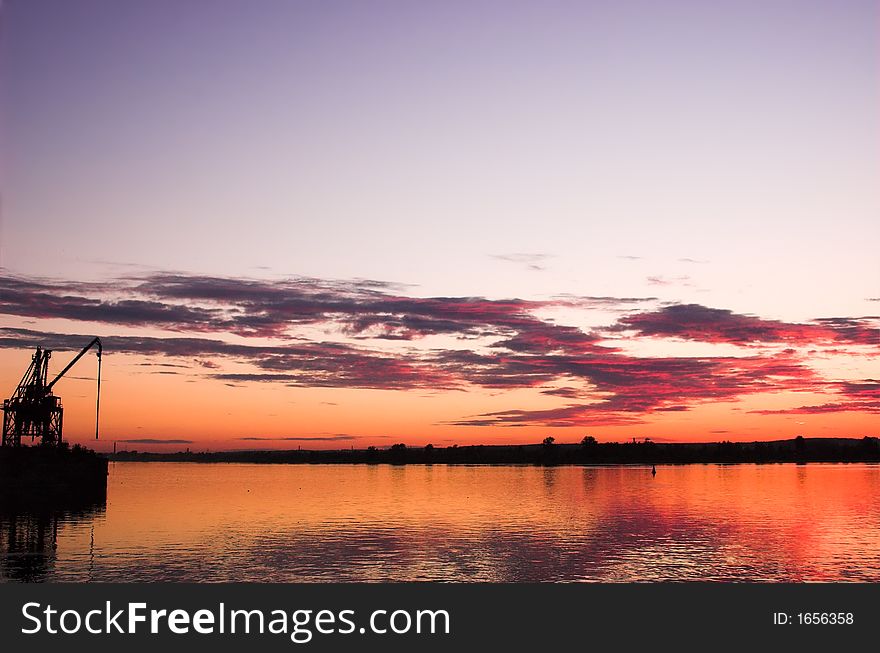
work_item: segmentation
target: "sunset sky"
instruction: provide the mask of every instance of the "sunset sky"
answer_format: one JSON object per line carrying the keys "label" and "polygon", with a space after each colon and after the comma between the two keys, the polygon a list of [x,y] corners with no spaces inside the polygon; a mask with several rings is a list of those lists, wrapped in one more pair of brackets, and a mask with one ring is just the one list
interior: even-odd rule
{"label": "sunset sky", "polygon": [[[525,443],[553,434],[559,442],[640,438],[674,441],[880,436],[880,2],[862,0],[445,2],[5,0],[0,7],[0,184],[0,392],[10,397],[37,344],[55,349],[51,369],[58,371],[94,334],[105,340],[100,448],[118,442],[137,449],[322,448],[465,443]],[[56,388],[65,403],[65,438],[88,443],[94,428],[94,356],[87,357]]]}

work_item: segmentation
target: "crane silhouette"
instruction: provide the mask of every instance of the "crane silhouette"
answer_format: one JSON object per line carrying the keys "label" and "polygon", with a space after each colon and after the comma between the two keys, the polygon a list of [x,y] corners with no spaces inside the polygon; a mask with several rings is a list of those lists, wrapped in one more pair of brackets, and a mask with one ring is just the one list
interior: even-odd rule
{"label": "crane silhouette", "polygon": [[42,445],[57,446],[62,444],[63,410],[60,397],[52,393],[55,384],[91,349],[96,347],[98,365],[96,407],[95,438],[98,438],[100,404],[102,343],[96,336],[83,348],[51,382],[47,382],[49,378],[48,367],[52,351],[38,347],[32,357],[32,362],[19,383],[12,397],[3,401],[3,431],[2,446],[19,447],[23,437],[39,438]]}

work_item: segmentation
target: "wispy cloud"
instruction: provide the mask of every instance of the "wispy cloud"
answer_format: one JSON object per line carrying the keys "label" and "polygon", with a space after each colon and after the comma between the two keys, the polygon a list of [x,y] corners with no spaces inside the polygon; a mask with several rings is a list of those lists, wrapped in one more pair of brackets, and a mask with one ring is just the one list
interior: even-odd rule
{"label": "wispy cloud", "polygon": [[114,440],[117,442],[133,444],[192,444],[193,440],[183,439],[174,439],[152,438],[138,438],[134,439],[120,439]]}
{"label": "wispy cloud", "polygon": [[[872,410],[873,397],[852,397],[865,387],[847,388],[819,375],[797,349],[824,345],[843,350],[880,345],[880,332],[876,317],[826,317],[796,324],[691,303],[657,307],[655,298],[588,296],[563,296],[544,301],[474,297],[413,297],[402,293],[399,285],[367,280],[341,281],[300,278],[272,281],[175,274],[158,274],[95,284],[0,276],[0,314],[165,329],[169,336],[102,335],[106,352],[170,357],[173,361],[151,361],[161,371],[175,372],[178,365],[189,365],[192,374],[229,384],[276,383],[300,387],[361,388],[392,390],[446,391],[473,388],[496,390],[532,388],[570,403],[546,410],[507,409],[455,421],[462,425],[576,425],[633,423],[654,412],[680,412],[704,402],[730,400],[759,392],[806,391],[828,393],[829,401]],[[632,339],[671,339],[742,347],[741,356],[657,356],[635,355],[621,344]],[[0,328],[0,348],[43,346],[61,350],[79,350],[86,335],[8,327]],[[616,317],[607,327],[588,329],[561,324],[542,316],[548,308],[603,312]],[[416,347],[415,340],[440,335],[455,339],[455,345]],[[247,366],[229,369],[228,362]]]}
{"label": "wispy cloud", "polygon": [[780,414],[799,415],[845,412],[855,412],[880,413],[880,381],[873,379],[867,379],[862,381],[850,381],[833,384],[837,391],[831,395],[835,400],[820,404],[804,405],[793,408],[751,411],[752,413],[766,415]]}
{"label": "wispy cloud", "polygon": [[684,275],[674,277],[656,276],[648,276],[646,280],[649,285],[658,286],[675,286],[694,287],[694,284],[689,276]]}
{"label": "wispy cloud", "polygon": [[236,439],[243,441],[283,441],[306,442],[346,441],[357,440],[359,437],[345,434],[338,434],[336,435],[321,436],[283,437],[241,437]]}
{"label": "wispy cloud", "polygon": [[514,253],[512,254],[504,254],[492,255],[492,258],[521,265],[532,271],[542,271],[546,270],[545,262],[553,256],[540,253]]}

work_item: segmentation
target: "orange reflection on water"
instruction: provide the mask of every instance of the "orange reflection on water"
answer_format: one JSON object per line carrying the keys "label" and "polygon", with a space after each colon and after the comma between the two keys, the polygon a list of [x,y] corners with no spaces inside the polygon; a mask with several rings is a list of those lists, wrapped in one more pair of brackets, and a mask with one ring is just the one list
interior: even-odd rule
{"label": "orange reflection on water", "polygon": [[761,581],[880,580],[880,510],[873,499],[880,488],[880,465],[706,465],[659,467],[655,478],[643,467],[413,466],[338,466],[154,463],[116,463],[111,466],[106,511],[85,520],[64,522],[59,530],[53,577],[58,580],[316,581],[399,580],[524,581],[750,580]]}

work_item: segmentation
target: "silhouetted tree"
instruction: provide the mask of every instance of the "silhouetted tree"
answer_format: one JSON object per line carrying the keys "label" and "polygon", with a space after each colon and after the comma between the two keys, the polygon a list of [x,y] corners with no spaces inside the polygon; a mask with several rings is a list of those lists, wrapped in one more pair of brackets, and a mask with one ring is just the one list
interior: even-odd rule
{"label": "silhouetted tree", "polygon": [[542,441],[543,461],[545,464],[550,463],[555,463],[557,459],[557,447],[555,444],[555,437],[549,436]]}
{"label": "silhouetted tree", "polygon": [[593,459],[598,454],[600,447],[598,442],[595,437],[587,435],[581,441],[581,445],[582,457],[586,457],[588,459]]}
{"label": "silhouetted tree", "polygon": [[389,451],[390,461],[393,463],[402,463],[406,461],[407,448],[404,443],[396,443],[391,446]]}

